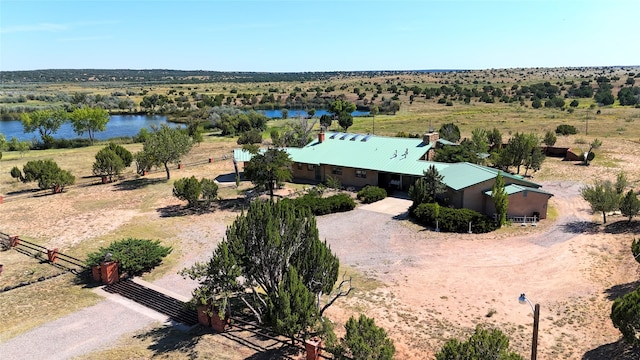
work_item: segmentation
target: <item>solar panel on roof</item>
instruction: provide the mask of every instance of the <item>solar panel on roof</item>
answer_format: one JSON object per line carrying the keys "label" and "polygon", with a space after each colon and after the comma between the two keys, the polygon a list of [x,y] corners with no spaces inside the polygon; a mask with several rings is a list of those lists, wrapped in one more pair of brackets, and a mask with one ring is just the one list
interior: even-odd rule
{"label": "solar panel on roof", "polygon": [[360,140],[364,142],[365,142],[373,135],[366,135],[365,137]]}

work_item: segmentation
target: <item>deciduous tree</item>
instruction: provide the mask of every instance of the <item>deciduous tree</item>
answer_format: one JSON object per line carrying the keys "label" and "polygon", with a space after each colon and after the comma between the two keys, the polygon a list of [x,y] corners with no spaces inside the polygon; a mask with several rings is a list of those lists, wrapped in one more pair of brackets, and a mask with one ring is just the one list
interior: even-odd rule
{"label": "deciduous tree", "polygon": [[39,110],[29,113],[22,113],[20,116],[20,120],[26,133],[37,131],[39,132],[41,139],[45,145],[50,144],[53,140],[52,135],[55,134],[68,118],[67,112],[61,109],[55,110]]}
{"label": "deciduous tree", "polygon": [[591,186],[587,186],[581,189],[581,195],[590,205],[593,212],[601,212],[603,216],[603,223],[606,223],[606,213],[618,209],[620,198],[613,184],[609,181],[602,181],[598,180]]}
{"label": "deciduous tree", "polygon": [[107,123],[109,122],[109,114],[107,110],[99,107],[94,108],[85,107],[74,110],[70,115],[71,123],[75,133],[81,136],[87,131],[91,144],[94,144],[95,134],[97,132],[105,131]]}
{"label": "deciduous tree", "polygon": [[189,153],[193,145],[193,141],[182,129],[172,128],[164,124],[159,128],[154,130],[145,141],[143,145],[142,155],[138,156],[139,159],[145,159],[154,165],[158,166],[163,164],[166,172],[167,179],[170,179],[170,172],[168,164],[173,163],[177,164],[183,156]]}
{"label": "deciduous tree", "polygon": [[244,169],[244,176],[257,186],[266,189],[269,194],[272,199],[274,195],[274,189],[279,185],[286,181],[290,181],[292,177],[290,166],[291,160],[287,152],[281,149],[270,148],[263,153],[256,153],[246,165]]}

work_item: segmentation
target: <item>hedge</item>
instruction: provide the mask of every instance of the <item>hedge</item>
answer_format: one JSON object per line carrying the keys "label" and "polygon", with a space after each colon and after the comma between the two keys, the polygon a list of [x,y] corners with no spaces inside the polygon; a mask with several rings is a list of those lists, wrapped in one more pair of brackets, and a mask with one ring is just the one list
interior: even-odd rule
{"label": "hedge", "polygon": [[440,206],[434,203],[425,203],[417,206],[411,213],[412,217],[420,224],[425,226],[436,227],[436,216],[435,212],[438,211],[439,213],[437,217],[439,230],[445,232],[450,232],[465,233],[469,231],[469,222],[471,222],[471,229],[473,233],[485,233],[493,231],[497,229],[497,225],[493,219],[491,219],[476,211],[468,209],[457,209]]}
{"label": "hedge", "polygon": [[305,206],[310,208],[311,212],[315,215],[323,215],[332,213],[349,211],[354,209],[356,205],[354,200],[349,195],[342,193],[323,198],[315,194],[309,194],[293,199],[284,199],[281,201],[292,201],[297,206]]}
{"label": "hedge", "polygon": [[375,186],[366,186],[357,193],[357,198],[361,201],[366,204],[372,203],[383,199],[387,197],[387,193],[385,189]]}

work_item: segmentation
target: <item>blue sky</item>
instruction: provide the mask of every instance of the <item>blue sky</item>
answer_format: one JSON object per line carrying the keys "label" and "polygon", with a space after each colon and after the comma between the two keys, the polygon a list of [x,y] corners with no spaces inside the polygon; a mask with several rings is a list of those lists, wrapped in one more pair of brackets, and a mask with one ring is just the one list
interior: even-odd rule
{"label": "blue sky", "polygon": [[161,69],[274,72],[505,68],[524,67],[640,65],[640,0],[568,0],[374,1],[354,0],[332,1],[221,1],[124,0],[108,1],[62,1],[0,0],[0,70],[69,69],[85,68],[114,69]]}

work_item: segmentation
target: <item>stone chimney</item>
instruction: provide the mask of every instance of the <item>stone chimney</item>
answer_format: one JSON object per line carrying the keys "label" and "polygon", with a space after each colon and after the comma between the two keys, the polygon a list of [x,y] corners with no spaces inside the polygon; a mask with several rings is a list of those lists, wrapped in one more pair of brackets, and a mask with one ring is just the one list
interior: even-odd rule
{"label": "stone chimney", "polygon": [[436,132],[431,131],[429,132],[424,134],[423,137],[423,143],[425,144],[429,144],[438,140],[439,138],[439,134]]}
{"label": "stone chimney", "polygon": [[325,133],[321,131],[321,132],[318,133],[318,142],[321,143],[324,141],[325,137]]}

